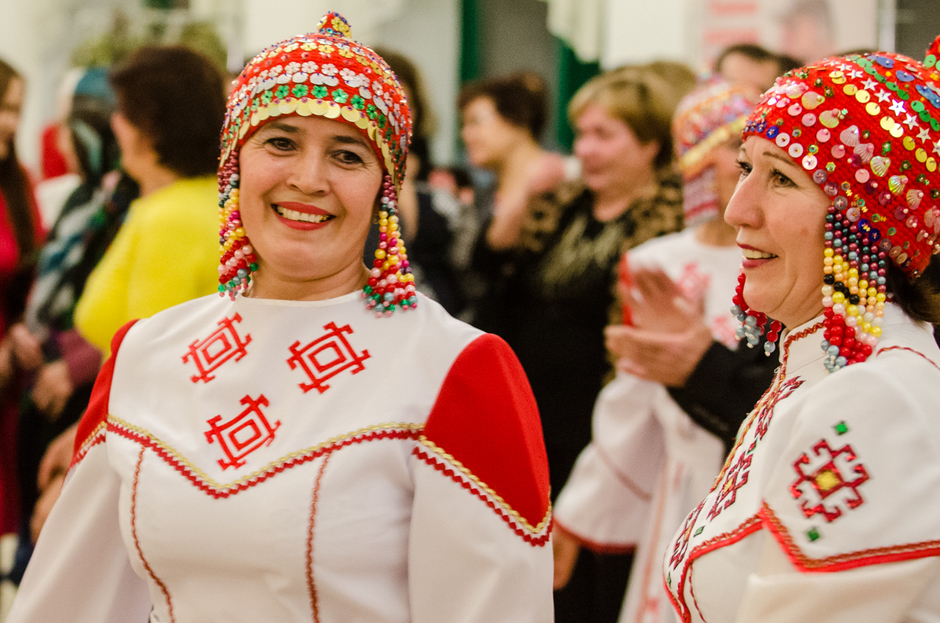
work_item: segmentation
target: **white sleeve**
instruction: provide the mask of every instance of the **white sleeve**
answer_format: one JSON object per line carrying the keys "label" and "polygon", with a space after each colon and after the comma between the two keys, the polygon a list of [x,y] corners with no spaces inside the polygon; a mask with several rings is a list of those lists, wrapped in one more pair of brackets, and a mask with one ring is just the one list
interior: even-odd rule
{"label": "white sleeve", "polygon": [[739,621],[841,623],[860,621],[880,623],[922,620],[940,622],[940,604],[927,594],[940,582],[940,527],[935,510],[940,504],[940,422],[936,419],[940,402],[940,372],[917,354],[891,353],[861,365],[847,367],[814,386],[806,396],[787,445],[776,459],[772,474],[762,490],[763,506],[760,512],[765,538],[759,572],[749,578]]}
{"label": "white sleeve", "polygon": [[62,492],[47,520],[13,604],[7,623],[43,623],[58,622],[91,623],[146,623],[152,606],[146,584],[132,569],[121,535],[118,518],[120,480],[109,466],[105,442],[88,449],[87,455],[70,472]]}
{"label": "white sleeve", "polygon": [[630,550],[642,538],[651,509],[653,492],[662,472],[665,456],[663,432],[655,413],[657,402],[667,394],[661,385],[621,373],[599,393],[593,414],[593,439],[581,454],[565,486],[556,501],[554,512],[557,525],[574,536],[587,547],[605,551]]}
{"label": "white sleeve", "polygon": [[450,369],[413,454],[414,496],[409,547],[409,577],[412,623],[550,623],[553,619],[553,556],[550,540],[551,522],[548,467],[537,409],[524,372],[509,347],[497,337],[483,334],[462,351]]}

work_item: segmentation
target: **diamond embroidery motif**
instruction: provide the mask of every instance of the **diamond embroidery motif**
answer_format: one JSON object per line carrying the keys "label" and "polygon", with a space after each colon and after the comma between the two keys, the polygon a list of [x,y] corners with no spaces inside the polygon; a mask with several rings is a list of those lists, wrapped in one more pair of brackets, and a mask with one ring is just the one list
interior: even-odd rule
{"label": "diamond embroidery motif", "polygon": [[316,389],[321,394],[331,387],[325,382],[346,370],[355,375],[365,369],[363,362],[371,356],[366,349],[357,354],[344,334],[350,335],[354,332],[349,325],[338,327],[335,323],[331,322],[324,326],[327,333],[300,348],[300,340],[290,346],[291,356],[287,361],[292,371],[299,366],[307,376],[310,382],[303,382],[298,385],[305,393],[312,389]]}
{"label": "diamond embroidery motif", "polygon": [[863,504],[864,500],[857,488],[868,480],[869,476],[864,465],[860,463],[850,444],[834,451],[825,439],[814,445],[810,454],[804,453],[793,464],[798,477],[790,486],[790,494],[799,501],[801,510],[807,518],[821,513],[829,523],[840,517],[844,511],[856,508]]}
{"label": "diamond embroidery motif", "polygon": [[193,383],[200,381],[207,383],[216,377],[212,374],[227,362],[231,360],[237,361],[241,359],[247,354],[246,347],[251,341],[251,334],[246,334],[243,340],[234,325],[241,322],[241,316],[236,312],[231,318],[225,318],[218,322],[219,328],[203,340],[195,340],[189,347],[189,352],[182,357],[184,364],[192,360],[200,373],[190,377]]}
{"label": "diamond embroidery motif", "polygon": [[262,394],[256,400],[247,395],[239,402],[246,407],[240,414],[221,424],[222,416],[218,415],[208,420],[210,428],[205,434],[207,441],[211,444],[218,440],[225,455],[223,459],[217,461],[224,471],[230,467],[238,468],[246,464],[245,458],[253,452],[266,445],[270,445],[275,436],[275,431],[280,427],[280,420],[270,424],[261,408],[269,406],[267,398]]}

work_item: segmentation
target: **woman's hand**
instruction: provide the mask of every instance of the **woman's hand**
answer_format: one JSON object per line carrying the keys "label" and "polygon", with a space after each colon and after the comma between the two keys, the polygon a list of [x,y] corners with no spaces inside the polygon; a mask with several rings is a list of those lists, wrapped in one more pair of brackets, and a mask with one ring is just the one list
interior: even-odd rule
{"label": "woman's hand", "polygon": [[692,299],[686,296],[675,282],[659,268],[638,267],[631,270],[632,285],[628,287],[621,284],[619,290],[623,302],[630,307],[634,326],[613,325],[605,328],[606,346],[617,360],[617,368],[638,377],[673,387],[682,387],[712,343],[713,337],[704,322],[704,296]]}
{"label": "woman's hand", "polygon": [[65,472],[58,472],[48,484],[46,488],[41,492],[40,496],[35,505],[32,516],[30,520],[30,533],[33,545],[37,542],[40,534],[45,522],[55,503],[60,496],[65,477]]}
{"label": "woman's hand", "polygon": [[30,396],[37,407],[50,420],[56,420],[64,408],[74,389],[70,376],[67,363],[62,359],[42,366],[38,374]]}
{"label": "woman's hand", "polygon": [[31,333],[23,323],[17,323],[10,328],[9,335],[17,364],[22,370],[31,371],[36,369],[43,365],[44,358],[40,341]]}
{"label": "woman's hand", "polygon": [[555,190],[565,180],[565,158],[557,152],[545,152],[530,165],[527,177],[527,190],[529,199]]}
{"label": "woman's hand", "polygon": [[47,448],[40,463],[37,480],[37,485],[40,492],[48,488],[57,476],[66,474],[71,463],[77,431],[77,423],[69,427],[53,440]]}
{"label": "woman's hand", "polygon": [[574,537],[556,525],[552,532],[552,540],[554,559],[554,571],[553,590],[559,590],[565,587],[569,582],[577,561],[580,550],[580,544]]}

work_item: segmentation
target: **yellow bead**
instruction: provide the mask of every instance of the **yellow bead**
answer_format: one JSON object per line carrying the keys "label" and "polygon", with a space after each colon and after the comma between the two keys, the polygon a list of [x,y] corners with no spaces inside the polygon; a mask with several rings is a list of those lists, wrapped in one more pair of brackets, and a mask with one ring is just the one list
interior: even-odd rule
{"label": "yellow bead", "polygon": [[386,255],[386,251],[381,249],[379,249],[375,251],[375,257],[378,259],[385,259]]}
{"label": "yellow bead", "polygon": [[838,304],[844,303],[845,299],[844,294],[840,292],[836,292],[832,294],[833,303]]}
{"label": "yellow bead", "polygon": [[877,302],[883,302],[887,299],[885,293],[877,293],[876,298]]}
{"label": "yellow bead", "polygon": [[849,316],[857,316],[860,314],[856,305],[848,305],[846,311]]}
{"label": "yellow bead", "polygon": [[241,227],[239,227],[234,230],[234,235],[238,237],[244,237],[246,234],[245,230]]}
{"label": "yellow bead", "polygon": [[880,337],[882,332],[882,328],[879,326],[873,326],[870,333],[876,337]]}
{"label": "yellow bead", "polygon": [[885,303],[882,301],[880,301],[875,304],[876,315],[881,315],[885,307]]}
{"label": "yellow bead", "polygon": [[398,230],[398,225],[397,225],[393,223],[389,226],[390,231],[394,232]]}
{"label": "yellow bead", "polygon": [[824,252],[825,257],[829,258],[833,257],[833,249],[829,248],[826,248]]}
{"label": "yellow bead", "polygon": [[867,322],[863,322],[862,326],[862,330],[867,333],[871,333],[872,326],[871,323]]}
{"label": "yellow bead", "polygon": [[839,274],[843,273],[843,266],[840,264],[836,264],[833,268],[834,273]]}
{"label": "yellow bead", "polygon": [[382,226],[386,226],[389,224],[389,220],[386,218],[382,218],[379,220],[379,224]]}
{"label": "yellow bead", "polygon": [[379,212],[379,218],[382,219],[387,219],[388,217],[388,212],[383,210]]}
{"label": "yellow bead", "polygon": [[827,266],[831,266],[833,265],[833,261],[832,258],[828,257],[827,257],[825,258],[824,259],[824,265]]}
{"label": "yellow bead", "polygon": [[877,294],[877,289],[874,287],[869,287],[867,292],[869,298],[875,298]]}

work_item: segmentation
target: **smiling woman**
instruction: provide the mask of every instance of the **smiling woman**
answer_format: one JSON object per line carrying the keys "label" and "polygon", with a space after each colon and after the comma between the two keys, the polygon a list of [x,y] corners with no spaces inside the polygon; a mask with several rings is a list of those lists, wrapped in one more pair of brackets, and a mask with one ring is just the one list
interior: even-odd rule
{"label": "smiling woman", "polygon": [[[247,65],[229,98],[219,175],[221,228],[220,292],[167,310],[119,330],[78,433],[74,463],[61,497],[48,519],[8,620],[16,623],[60,620],[115,623],[130,621],[192,622],[357,620],[378,623],[546,623],[552,621],[549,478],[536,405],[523,371],[507,344],[450,317],[440,306],[416,291],[398,229],[397,191],[403,177],[411,120],[401,87],[382,59],[351,39],[346,20],[331,12],[314,33],[272,45]],[[361,262],[368,229],[376,216],[382,233],[371,268]]]}
{"label": "smiling woman", "polygon": [[739,161],[743,174],[724,216],[735,227],[744,258],[734,309],[744,324],[739,334],[753,342],[769,320],[768,342],[774,341],[782,323],[780,365],[771,386],[742,425],[723,468],[710,491],[673,537],[663,560],[665,585],[682,622],[759,621],[763,623],[936,620],[940,615],[940,523],[930,510],[940,504],[940,357],[929,323],[940,323],[940,298],[920,276],[940,250],[939,162],[927,149],[940,144],[940,37],[923,63],[889,52],[833,58],[787,73],[764,95],[745,127]]}

